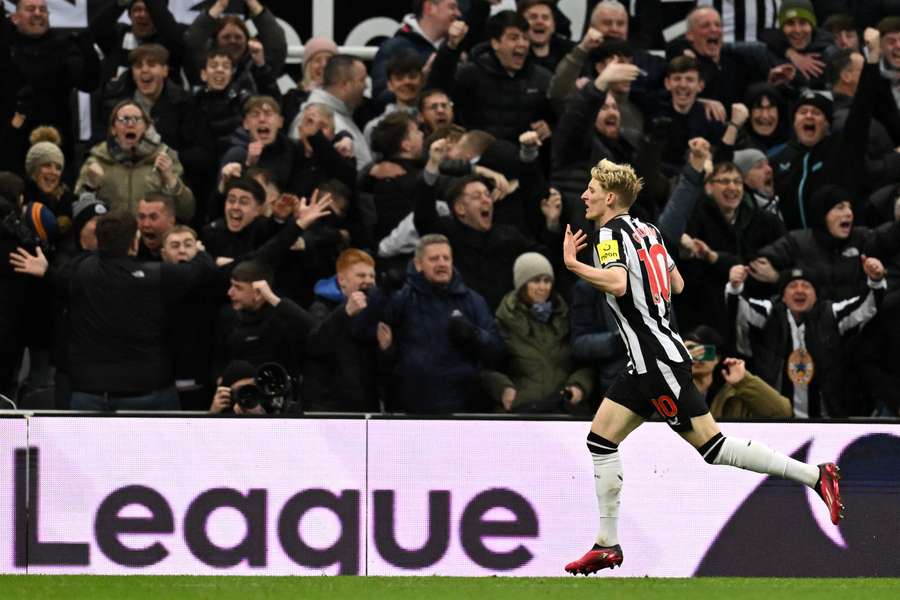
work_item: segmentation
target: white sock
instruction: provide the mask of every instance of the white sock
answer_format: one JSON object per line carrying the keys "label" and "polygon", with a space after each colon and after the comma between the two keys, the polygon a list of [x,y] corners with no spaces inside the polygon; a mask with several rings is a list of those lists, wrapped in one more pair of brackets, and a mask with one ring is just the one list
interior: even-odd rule
{"label": "white sock", "polygon": [[728,465],[755,472],[773,475],[799,482],[811,487],[815,486],[819,478],[819,467],[797,461],[760,443],[754,441],[731,437],[725,437],[713,464],[722,465]]}
{"label": "white sock", "polygon": [[599,515],[599,531],[596,542],[599,546],[613,546],[618,544],[617,527],[620,502],[620,495],[623,481],[622,474],[622,467],[618,452],[617,451],[607,454],[591,454],[594,467],[595,488],[598,501]]}

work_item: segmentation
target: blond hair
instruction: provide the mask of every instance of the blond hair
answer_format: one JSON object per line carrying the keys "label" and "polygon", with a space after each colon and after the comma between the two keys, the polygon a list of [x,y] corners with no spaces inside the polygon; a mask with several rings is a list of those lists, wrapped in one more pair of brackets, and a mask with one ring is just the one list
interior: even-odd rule
{"label": "blond hair", "polygon": [[627,164],[617,164],[603,158],[591,171],[592,179],[596,180],[604,190],[616,194],[619,203],[625,207],[630,207],[643,187],[643,179],[638,177],[632,167]]}

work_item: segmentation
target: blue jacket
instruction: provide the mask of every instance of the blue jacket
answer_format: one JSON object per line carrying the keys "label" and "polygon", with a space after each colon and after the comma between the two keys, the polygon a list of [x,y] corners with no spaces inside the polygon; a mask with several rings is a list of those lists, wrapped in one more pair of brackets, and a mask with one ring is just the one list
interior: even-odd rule
{"label": "blue jacket", "polygon": [[[373,294],[368,306],[359,316],[355,325],[356,335],[373,336],[377,321],[383,321],[392,327],[394,361],[389,402],[410,413],[429,414],[461,412],[470,407],[475,394],[476,376],[483,364],[499,362],[504,352],[504,344],[484,298],[466,286],[455,269],[451,283],[444,289],[431,284],[419,273],[409,268],[405,286],[387,300],[378,293]],[[474,337],[468,345],[452,341],[449,334],[451,316],[457,311],[474,327]]]}

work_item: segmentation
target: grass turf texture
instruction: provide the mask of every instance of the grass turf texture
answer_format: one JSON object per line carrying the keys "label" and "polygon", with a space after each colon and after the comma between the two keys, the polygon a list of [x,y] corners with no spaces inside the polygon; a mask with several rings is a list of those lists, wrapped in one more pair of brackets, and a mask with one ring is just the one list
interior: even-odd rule
{"label": "grass turf texture", "polygon": [[293,577],[83,576],[0,576],[0,598],[5,600],[23,598],[33,599],[52,598],[104,600],[182,599],[245,600],[254,598],[303,600],[368,599],[462,599],[519,600],[557,598],[580,600],[723,598],[730,600],[758,600],[765,597],[781,599],[862,598],[869,600],[900,599],[900,579],[868,579],[693,578],[689,579],[575,577],[538,578],[366,577]]}

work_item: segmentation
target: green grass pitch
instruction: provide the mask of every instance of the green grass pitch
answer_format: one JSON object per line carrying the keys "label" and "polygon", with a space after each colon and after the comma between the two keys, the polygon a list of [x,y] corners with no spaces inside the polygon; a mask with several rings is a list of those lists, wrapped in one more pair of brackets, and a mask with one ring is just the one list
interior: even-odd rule
{"label": "green grass pitch", "polygon": [[719,598],[728,600],[831,599],[895,600],[900,597],[900,579],[869,579],[692,578],[688,579],[575,577],[561,578],[533,578],[373,577],[292,577],[84,576],[18,576],[0,576],[0,595],[2,599],[180,600],[184,599],[237,600],[260,599],[323,600],[350,599],[357,600],[404,599],[429,600],[455,599],[476,600],[521,600],[559,598],[565,600],[650,600]]}

